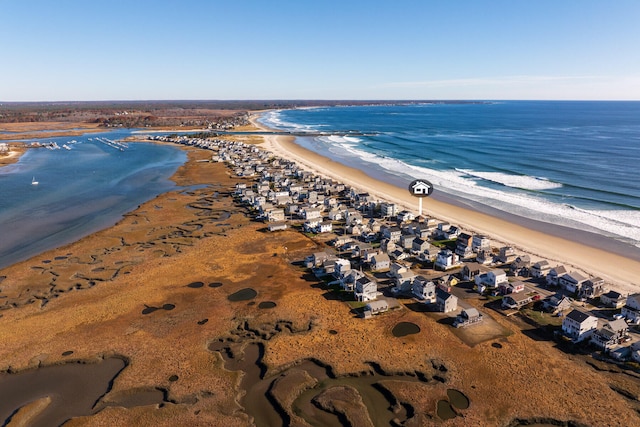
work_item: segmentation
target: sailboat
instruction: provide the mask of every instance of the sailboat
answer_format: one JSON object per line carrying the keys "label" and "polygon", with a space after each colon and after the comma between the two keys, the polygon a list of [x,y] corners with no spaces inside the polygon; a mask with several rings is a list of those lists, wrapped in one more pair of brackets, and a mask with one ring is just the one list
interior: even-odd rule
{"label": "sailboat", "polygon": [[34,179],[36,178],[34,177],[33,176],[31,184],[33,185],[37,185],[40,183]]}

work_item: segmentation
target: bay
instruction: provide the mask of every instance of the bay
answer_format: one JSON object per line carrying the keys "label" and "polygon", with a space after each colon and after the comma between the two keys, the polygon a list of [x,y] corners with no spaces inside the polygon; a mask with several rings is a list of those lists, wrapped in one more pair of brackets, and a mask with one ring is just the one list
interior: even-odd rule
{"label": "bay", "polygon": [[[90,134],[80,137],[48,138],[39,142],[55,142],[60,146],[65,143],[71,148],[53,150],[38,148],[28,150],[16,164],[0,168],[0,269],[47,250],[55,248],[115,224],[124,214],[133,210],[142,203],[177,186],[169,178],[186,160],[186,154],[178,148],[147,143],[130,143],[124,152],[100,142],[96,138],[106,138],[114,140],[130,135],[133,130],[118,130],[97,134]],[[32,179],[38,180],[38,185],[32,185]]]}

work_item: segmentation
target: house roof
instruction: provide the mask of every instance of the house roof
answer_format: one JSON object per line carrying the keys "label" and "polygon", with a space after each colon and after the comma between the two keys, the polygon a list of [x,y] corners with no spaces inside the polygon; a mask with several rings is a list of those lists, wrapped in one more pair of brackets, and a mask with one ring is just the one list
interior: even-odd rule
{"label": "house roof", "polygon": [[607,322],[607,326],[609,330],[615,331],[628,330],[628,326],[625,320],[623,319],[616,319]]}
{"label": "house roof", "polygon": [[579,323],[582,323],[589,318],[594,316],[592,316],[586,313],[576,309],[573,309],[566,317],[575,321]]}
{"label": "house roof", "polygon": [[467,318],[471,319],[472,318],[479,317],[480,315],[479,311],[475,308],[467,308],[463,310],[463,313],[466,313]]}
{"label": "house roof", "polygon": [[436,297],[437,299],[446,300],[450,298],[450,297],[454,297],[453,295],[448,292],[447,292],[440,288],[436,288]]}

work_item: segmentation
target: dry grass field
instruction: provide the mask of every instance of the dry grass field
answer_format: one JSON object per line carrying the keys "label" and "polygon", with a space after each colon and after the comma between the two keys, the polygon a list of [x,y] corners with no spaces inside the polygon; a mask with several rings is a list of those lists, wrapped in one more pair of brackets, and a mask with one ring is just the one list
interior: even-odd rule
{"label": "dry grass field", "polygon": [[[492,325],[505,333],[498,340],[465,338],[459,334],[474,334],[473,328],[456,331],[433,315],[405,308],[364,321],[300,265],[299,261],[322,246],[295,230],[268,234],[263,223],[252,221],[245,208],[237,205],[230,193],[238,179],[222,164],[197,161],[208,158],[211,152],[188,148],[189,161],[173,177],[179,185],[206,184],[203,188],[166,193],[144,204],[113,227],[0,271],[0,371],[16,372],[73,361],[93,362],[116,355],[126,361],[126,367],[116,376],[109,391],[101,398],[103,410],[70,420],[68,426],[154,425],[161,426],[189,425],[218,426],[272,425],[268,413],[256,408],[245,409],[244,395],[271,393],[271,401],[278,401],[276,413],[290,425],[309,425],[296,408],[296,397],[315,385],[313,370],[324,369],[336,383],[377,377],[390,405],[398,407],[398,422],[405,425],[512,426],[523,422],[559,425],[618,426],[640,425],[639,414],[640,381],[634,373],[596,369],[581,357],[561,352],[553,342],[534,339],[522,330],[528,328],[492,312]],[[332,408],[343,416],[326,420],[351,419],[354,425],[381,425],[373,407],[363,412],[367,399],[357,408],[345,409],[341,398],[353,400],[354,386],[323,392],[318,405]],[[458,416],[444,421],[436,414],[437,401],[446,400],[448,388],[461,391],[471,401],[467,409],[456,409]],[[50,403],[39,398],[10,420],[9,427],[44,411]],[[397,339],[391,331],[400,321],[417,324],[421,332]],[[162,401],[146,402],[127,398],[161,390]],[[250,299],[231,301],[228,297],[247,288],[256,292]],[[250,345],[257,345],[257,355],[250,356]],[[263,373],[248,373],[260,365]]]}

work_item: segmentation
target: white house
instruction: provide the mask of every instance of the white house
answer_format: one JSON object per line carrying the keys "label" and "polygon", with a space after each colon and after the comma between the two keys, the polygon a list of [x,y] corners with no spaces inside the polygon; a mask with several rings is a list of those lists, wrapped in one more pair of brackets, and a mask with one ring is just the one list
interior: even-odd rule
{"label": "white house", "polygon": [[367,277],[361,277],[355,281],[354,296],[357,301],[364,302],[371,301],[376,299],[378,295],[376,282]]}
{"label": "white house", "polygon": [[459,258],[455,253],[448,249],[444,249],[439,251],[436,257],[435,264],[435,269],[445,270],[456,267],[456,266],[460,265]]}
{"label": "white house", "polygon": [[390,257],[385,253],[379,253],[374,255],[371,259],[371,270],[382,270],[390,268],[390,262],[391,264]]}
{"label": "white house", "polygon": [[546,260],[542,260],[538,262],[537,262],[531,266],[530,273],[533,278],[541,278],[546,277],[551,268],[550,263]]}
{"label": "white house", "polygon": [[565,317],[562,323],[562,330],[564,335],[576,342],[581,341],[590,337],[596,329],[598,322],[596,317],[581,311],[574,309]]}
{"label": "white house", "polygon": [[490,243],[490,239],[487,237],[483,235],[474,235],[472,241],[472,252],[477,253],[481,250],[486,250],[490,251],[491,250]]}
{"label": "white house", "polygon": [[497,288],[504,283],[508,283],[507,275],[505,271],[501,269],[492,269],[486,273],[476,276],[474,281],[477,286],[483,285],[489,288]]}
{"label": "white house", "polygon": [[426,279],[422,276],[417,276],[414,281],[411,287],[412,293],[415,297],[426,302],[435,303],[436,299],[436,286],[434,282]]}
{"label": "white house", "polygon": [[621,313],[630,323],[635,325],[640,324],[640,293],[635,293],[627,297],[626,304],[622,308]]}
{"label": "white house", "polygon": [[555,286],[558,286],[559,282],[559,278],[563,275],[567,273],[566,267],[562,266],[557,266],[555,267],[550,269],[547,274],[546,279],[547,284]]}

